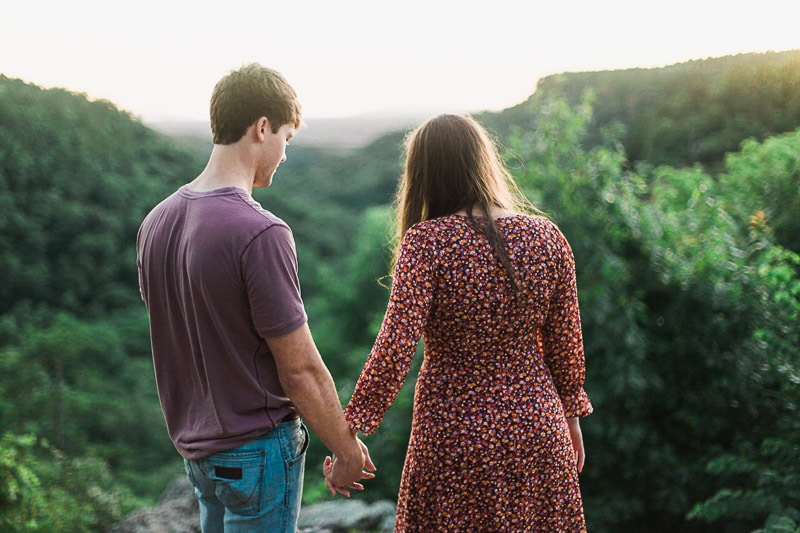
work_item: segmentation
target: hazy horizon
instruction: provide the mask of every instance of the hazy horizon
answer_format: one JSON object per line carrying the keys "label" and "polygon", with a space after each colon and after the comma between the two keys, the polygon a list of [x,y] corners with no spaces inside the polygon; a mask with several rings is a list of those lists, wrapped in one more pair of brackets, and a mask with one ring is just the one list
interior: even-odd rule
{"label": "hazy horizon", "polygon": [[795,26],[800,17],[800,3],[795,0],[766,0],[745,9],[722,0],[678,0],[654,2],[575,0],[567,3],[556,0],[496,0],[490,3],[466,3],[456,0],[407,0],[402,3],[377,3],[366,0],[297,0],[281,3],[235,0],[224,7],[180,0],[164,1],[148,0],[115,4],[113,9],[99,0],[78,0],[68,3],[45,0],[35,3],[18,1],[4,8],[5,29],[0,35],[0,73],[44,87],[62,87],[95,99],[105,99],[145,121],[204,120],[212,87],[223,74],[253,60],[281,71],[298,91],[306,116],[318,119],[349,117],[378,112],[499,111],[526,100],[542,77],[557,73],[660,67],[687,61],[745,53],[800,49],[800,35]]}

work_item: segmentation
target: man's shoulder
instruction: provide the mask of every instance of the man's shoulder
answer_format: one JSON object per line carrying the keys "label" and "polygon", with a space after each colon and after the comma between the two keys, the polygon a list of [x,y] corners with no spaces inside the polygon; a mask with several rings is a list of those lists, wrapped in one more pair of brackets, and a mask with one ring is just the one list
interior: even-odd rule
{"label": "man's shoulder", "polygon": [[288,227],[288,224],[281,218],[271,211],[265,208],[255,199],[245,194],[241,195],[241,200],[243,203],[243,210],[246,211],[255,218],[262,220],[268,226],[272,226],[274,225]]}
{"label": "man's shoulder", "polygon": [[153,206],[143,219],[140,228],[140,232],[144,229],[155,225],[165,217],[169,217],[171,212],[175,210],[176,203],[180,201],[180,188]]}
{"label": "man's shoulder", "polygon": [[258,232],[276,226],[289,228],[287,223],[269,210],[264,209],[260,203],[244,190],[234,187],[228,187],[202,193],[196,193],[185,187],[175,193],[189,201],[190,206],[199,216],[211,218],[206,221],[214,225],[232,225],[250,229]]}
{"label": "man's shoulder", "polygon": [[234,211],[233,209],[230,215],[239,219],[239,225],[242,229],[255,235],[271,230],[267,233],[280,233],[281,230],[291,233],[289,225],[281,218],[271,211],[264,208],[258,201],[247,195],[243,194],[240,198],[240,203]]}
{"label": "man's shoulder", "polygon": [[[141,224],[140,233],[160,233],[164,231],[203,237],[207,240],[214,240],[213,236],[224,236],[224,240],[250,242],[260,234],[269,234],[292,233],[289,225],[281,218],[264,208],[244,190],[232,187],[206,192],[195,192],[184,186],[165,198],[150,211]],[[274,229],[278,231],[266,231]]]}

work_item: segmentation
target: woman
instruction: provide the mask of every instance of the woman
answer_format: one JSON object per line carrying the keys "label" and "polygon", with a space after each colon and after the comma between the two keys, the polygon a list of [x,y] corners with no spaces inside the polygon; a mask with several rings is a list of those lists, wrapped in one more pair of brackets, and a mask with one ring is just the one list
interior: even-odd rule
{"label": "woman", "polygon": [[544,217],[522,213],[534,211],[521,197],[486,131],[471,117],[443,115],[427,121],[408,137],[405,168],[397,194],[398,241],[389,305],[378,336],[345,414],[352,428],[367,434],[374,432],[405,381],[420,335],[424,341],[424,359],[417,382],[411,435],[399,492],[396,532],[481,532],[584,531],[585,527],[578,477],[585,457],[578,418],[590,414],[593,408],[583,388],[585,369],[573,255],[567,242],[556,226]]}

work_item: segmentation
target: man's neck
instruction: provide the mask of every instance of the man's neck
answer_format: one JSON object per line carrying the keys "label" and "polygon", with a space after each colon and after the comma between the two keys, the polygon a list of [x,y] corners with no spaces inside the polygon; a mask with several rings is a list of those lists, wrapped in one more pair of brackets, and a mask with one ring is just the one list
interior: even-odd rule
{"label": "man's neck", "polygon": [[190,190],[198,192],[206,192],[227,187],[235,187],[245,190],[248,194],[252,194],[254,173],[248,160],[235,145],[214,145],[211,155],[205,169],[187,186]]}

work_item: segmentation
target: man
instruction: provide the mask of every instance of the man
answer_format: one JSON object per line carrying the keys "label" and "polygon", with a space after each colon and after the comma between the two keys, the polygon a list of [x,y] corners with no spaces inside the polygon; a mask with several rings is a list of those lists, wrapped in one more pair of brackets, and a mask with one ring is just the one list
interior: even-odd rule
{"label": "man", "polygon": [[222,77],[213,90],[210,115],[214,146],[207,165],[197,177],[157,205],[143,221],[136,242],[141,294],[149,312],[152,350],[159,397],[171,439],[185,462],[186,470],[200,502],[202,532],[294,532],[299,511],[308,434],[303,421],[319,436],[337,458],[327,479],[328,487],[349,496],[348,488],[363,489],[357,481],[374,477],[368,452],[345,421],[335,386],[310,334],[297,277],[297,262],[292,233],[284,222],[260,206],[251,196],[253,187],[268,187],[278,166],[286,159],[285,148],[301,123],[301,110],[295,91],[278,72],[253,63]]}

